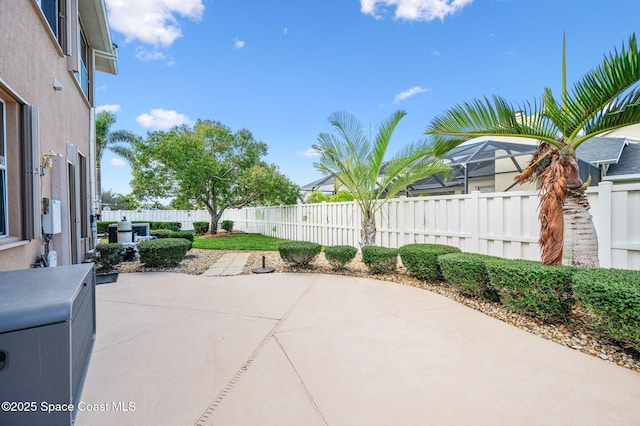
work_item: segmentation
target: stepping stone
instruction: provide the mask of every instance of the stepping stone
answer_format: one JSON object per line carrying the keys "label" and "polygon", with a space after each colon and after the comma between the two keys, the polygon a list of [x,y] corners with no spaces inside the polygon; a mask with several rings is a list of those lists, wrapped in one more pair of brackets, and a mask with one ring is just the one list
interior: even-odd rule
{"label": "stepping stone", "polygon": [[207,276],[227,276],[240,275],[250,256],[250,253],[225,253],[222,257],[215,262],[209,269],[205,271],[202,275]]}

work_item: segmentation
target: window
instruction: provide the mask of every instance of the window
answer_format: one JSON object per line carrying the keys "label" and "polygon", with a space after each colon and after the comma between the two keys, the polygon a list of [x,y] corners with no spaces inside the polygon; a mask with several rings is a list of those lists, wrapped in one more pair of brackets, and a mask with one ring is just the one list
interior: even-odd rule
{"label": "window", "polygon": [[75,74],[76,78],[80,84],[85,95],[89,100],[89,46],[82,27],[78,21],[78,70]]}
{"label": "window", "polygon": [[62,0],[36,0],[53,34],[62,48],[65,49],[65,7],[66,1]]}
{"label": "window", "polygon": [[7,209],[8,211],[7,182],[6,146],[6,139],[5,124],[6,120],[5,115],[5,104],[0,99],[0,237],[5,237],[8,233],[8,223],[7,225],[8,216]]}
{"label": "window", "polygon": [[39,172],[38,114],[37,109],[25,104],[21,98],[0,84],[0,249],[3,244],[23,240],[30,240],[35,238],[39,235],[40,223],[39,206],[40,188]]}

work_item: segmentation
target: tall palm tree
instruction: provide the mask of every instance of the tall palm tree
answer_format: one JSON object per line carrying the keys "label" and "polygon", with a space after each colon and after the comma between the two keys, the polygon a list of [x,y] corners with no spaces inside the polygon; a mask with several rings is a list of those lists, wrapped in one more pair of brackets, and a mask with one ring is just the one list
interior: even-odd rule
{"label": "tall palm tree", "polygon": [[640,122],[640,57],[635,34],[631,34],[627,45],[605,56],[603,62],[575,82],[571,90],[567,90],[566,77],[566,49],[563,37],[562,74],[562,99],[557,100],[550,89],[546,88],[541,100],[516,106],[499,97],[477,99],[457,105],[438,116],[428,125],[426,133],[433,136],[436,155],[442,155],[466,140],[476,137],[495,135],[538,139],[540,143],[527,168],[515,178],[520,182],[540,180],[540,203],[539,218],[541,225],[540,243],[542,250],[542,264],[559,265],[563,263],[586,267],[598,267],[597,236],[589,212],[589,206],[579,174],[575,151],[580,144],[592,137],[608,131]]}
{"label": "tall palm tree", "polygon": [[361,245],[375,245],[376,228],[375,214],[386,202],[409,185],[433,174],[447,174],[449,169],[440,161],[430,157],[431,151],[426,142],[420,141],[404,148],[388,162],[383,161],[394,131],[400,120],[407,114],[403,111],[396,111],[381,124],[373,140],[368,139],[361,123],[352,115],[346,112],[335,112],[328,118],[335,131],[333,134],[321,133],[318,138],[318,143],[312,147],[320,153],[320,160],[313,165],[321,172],[330,174],[351,192],[362,213]]}
{"label": "tall palm tree", "polygon": [[113,112],[107,111],[100,111],[96,116],[95,122],[96,128],[96,191],[98,197],[101,197],[102,192],[101,177],[101,162],[105,150],[108,149],[121,157],[130,163],[134,160],[134,151],[133,144],[137,141],[138,137],[129,131],[123,130],[111,131],[111,126],[116,122],[116,116]]}

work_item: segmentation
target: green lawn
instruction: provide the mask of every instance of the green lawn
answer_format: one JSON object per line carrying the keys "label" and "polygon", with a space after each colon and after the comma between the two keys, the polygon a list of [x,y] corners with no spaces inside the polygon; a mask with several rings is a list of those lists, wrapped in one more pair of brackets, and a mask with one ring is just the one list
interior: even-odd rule
{"label": "green lawn", "polygon": [[193,248],[223,250],[278,250],[277,244],[286,240],[262,235],[252,234],[233,234],[233,237],[223,238],[205,238],[196,236],[193,243]]}

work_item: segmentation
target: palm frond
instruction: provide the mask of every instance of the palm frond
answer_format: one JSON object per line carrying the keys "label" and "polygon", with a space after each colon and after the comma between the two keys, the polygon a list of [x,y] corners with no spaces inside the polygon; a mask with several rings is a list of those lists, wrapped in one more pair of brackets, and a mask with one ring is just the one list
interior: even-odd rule
{"label": "palm frond", "polygon": [[572,120],[568,123],[572,133],[566,136],[571,140],[575,139],[580,131],[590,123],[593,123],[593,119],[606,110],[617,99],[640,81],[640,55],[635,34],[631,34],[626,47],[623,43],[620,52],[616,49],[604,58],[603,62],[574,83],[566,101],[567,116]]}
{"label": "palm frond", "polygon": [[384,120],[375,136],[371,150],[371,154],[369,158],[371,162],[370,167],[376,170],[379,175],[392,135],[401,119],[406,116],[406,112],[401,110],[397,110]]}
{"label": "palm frond", "polygon": [[439,157],[469,139],[482,136],[507,136],[540,139],[554,144],[558,131],[554,123],[546,118],[542,113],[543,108],[541,102],[536,101],[532,104],[527,101],[521,105],[512,105],[501,97],[495,96],[491,98],[477,99],[454,106],[435,118],[429,125],[425,133],[433,136],[434,148],[435,155]]}
{"label": "palm frond", "polygon": [[574,146],[575,148],[586,139],[604,132],[634,124],[640,123],[640,89],[635,89],[617,99],[612,102],[604,109],[596,114],[588,121],[584,127],[585,135],[575,141]]}

